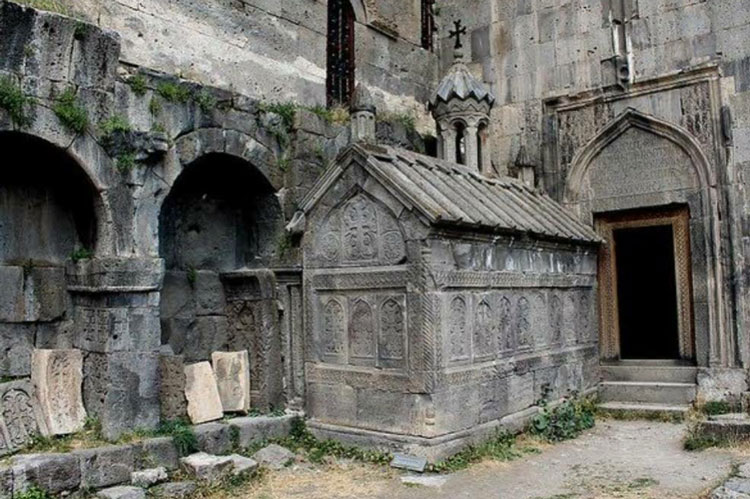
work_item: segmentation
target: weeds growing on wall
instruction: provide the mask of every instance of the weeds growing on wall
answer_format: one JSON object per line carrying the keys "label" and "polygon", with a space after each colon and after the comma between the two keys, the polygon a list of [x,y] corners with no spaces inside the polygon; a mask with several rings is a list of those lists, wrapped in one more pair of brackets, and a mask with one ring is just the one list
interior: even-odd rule
{"label": "weeds growing on wall", "polygon": [[42,489],[35,486],[33,486],[20,493],[16,493],[12,496],[16,499],[50,499],[50,494],[46,491]]}
{"label": "weeds growing on wall", "polygon": [[40,10],[43,10],[69,16],[72,12],[67,1],[63,0],[12,0],[16,3]]}
{"label": "weeds growing on wall", "polygon": [[195,95],[195,100],[202,112],[207,113],[214,109],[217,105],[217,98],[208,91],[204,89],[199,92]]}
{"label": "weeds growing on wall", "polygon": [[385,112],[377,115],[377,121],[387,123],[392,123],[401,125],[409,132],[416,133],[416,119],[413,115],[405,113]]}
{"label": "weeds growing on wall", "polygon": [[551,442],[557,442],[578,437],[584,430],[592,428],[595,424],[596,407],[595,400],[588,398],[580,398],[574,395],[553,408],[548,407],[546,400],[541,401],[542,409],[539,414],[534,417],[531,427],[531,432]]}
{"label": "weeds growing on wall", "polygon": [[160,115],[162,110],[162,106],[161,102],[158,97],[152,97],[152,98],[149,103],[149,111],[152,116],[156,116]]}
{"label": "weeds growing on wall", "polygon": [[120,115],[114,115],[99,124],[100,133],[105,137],[111,136],[113,134],[118,132],[123,133],[130,132],[132,128],[131,124],[127,120],[127,119]]}
{"label": "weeds growing on wall", "polygon": [[183,420],[173,420],[162,422],[154,434],[158,436],[167,436],[171,437],[179,454],[183,456],[199,451],[198,441],[191,425],[187,422]]}
{"label": "weeds growing on wall", "polygon": [[32,121],[30,110],[32,99],[25,95],[21,87],[16,85],[9,77],[0,78],[0,107],[7,112],[16,127],[23,128],[31,125]]}
{"label": "weeds growing on wall", "polygon": [[75,89],[71,87],[63,92],[57,99],[53,107],[53,111],[64,126],[73,132],[80,133],[84,132],[88,126],[89,121],[86,109],[79,104],[77,100]]}
{"label": "weeds growing on wall", "polygon": [[146,94],[147,88],[147,83],[146,78],[141,74],[139,73],[129,78],[126,82],[133,92],[136,95],[140,97]]}
{"label": "weeds growing on wall", "polygon": [[118,154],[115,160],[115,167],[121,174],[125,174],[129,172],[135,168],[137,164],[137,161],[134,153],[129,151]]}
{"label": "weeds growing on wall", "polygon": [[172,103],[185,103],[189,101],[191,97],[191,90],[187,87],[183,85],[171,82],[161,82],[157,88],[157,92],[165,101]]}
{"label": "weeds growing on wall", "polygon": [[443,461],[428,466],[428,471],[443,473],[456,471],[467,468],[471,465],[485,460],[506,461],[515,459],[530,451],[530,449],[523,449],[518,446],[516,436],[505,431],[498,430],[493,437],[480,444],[469,446]]}
{"label": "weeds growing on wall", "polygon": [[732,407],[728,402],[724,401],[711,401],[705,403],[701,408],[702,412],[707,415],[718,415],[727,414],[732,412]]}
{"label": "weeds growing on wall", "polygon": [[81,247],[75,249],[71,254],[70,258],[74,263],[83,260],[90,259],[94,256],[94,252],[87,248]]}

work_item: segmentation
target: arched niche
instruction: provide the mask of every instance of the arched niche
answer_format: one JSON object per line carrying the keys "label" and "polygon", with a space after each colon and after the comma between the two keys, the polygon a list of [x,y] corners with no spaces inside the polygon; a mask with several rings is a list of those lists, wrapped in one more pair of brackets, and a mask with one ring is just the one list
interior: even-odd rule
{"label": "arched niche", "polygon": [[[694,354],[698,365],[730,365],[733,361],[733,343],[723,309],[723,273],[718,257],[721,253],[721,240],[714,170],[695,139],[686,131],[672,124],[629,108],[589,141],[574,157],[565,185],[564,204],[579,215],[582,221],[595,224],[602,235],[607,239],[607,230],[603,220],[616,219],[622,215],[653,212],[655,217],[670,210],[683,210],[687,219],[685,223],[686,250],[674,255],[678,260],[682,256],[687,262],[686,271],[693,276],[688,280],[691,306],[685,313],[692,315],[689,319],[694,331]],[[600,307],[602,326],[602,356],[608,359],[608,351],[616,351],[615,339],[607,336],[607,304],[613,301],[606,295],[608,284],[606,271],[611,244],[605,244],[600,257]]]}

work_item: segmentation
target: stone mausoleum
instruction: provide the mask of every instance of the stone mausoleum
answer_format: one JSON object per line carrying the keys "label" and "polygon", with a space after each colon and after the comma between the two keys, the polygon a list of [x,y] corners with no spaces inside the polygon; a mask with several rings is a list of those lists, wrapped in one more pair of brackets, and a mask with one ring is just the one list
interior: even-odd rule
{"label": "stone mausoleum", "polygon": [[750,9],[744,0],[502,0],[288,0],[194,1],[0,0],[0,415],[0,455],[23,447],[33,433],[65,434],[78,430],[87,416],[99,419],[106,437],[188,416],[195,423],[220,419],[225,412],[300,410],[317,435],[441,458],[501,427],[521,428],[544,400],[594,393],[607,408],[684,412],[691,404],[717,400],[742,405],[748,388],[750,302],[747,170],[750,162]]}

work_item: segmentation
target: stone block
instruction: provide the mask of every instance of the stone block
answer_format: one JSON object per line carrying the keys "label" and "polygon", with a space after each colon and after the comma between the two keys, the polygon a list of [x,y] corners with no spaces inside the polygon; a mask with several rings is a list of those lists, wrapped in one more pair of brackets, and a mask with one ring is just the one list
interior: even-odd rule
{"label": "stone block", "polygon": [[170,499],[184,499],[192,496],[197,488],[196,483],[192,481],[180,481],[178,482],[168,482],[154,487],[153,491],[155,496]]}
{"label": "stone block", "polygon": [[232,435],[232,426],[218,423],[208,423],[199,425],[194,427],[194,432],[198,442],[198,446],[201,451],[211,454],[226,454],[231,451],[234,446]]}
{"label": "stone block", "polygon": [[145,499],[145,489],[135,486],[118,486],[100,490],[102,491],[97,492],[96,497],[102,499]]}
{"label": "stone block", "polygon": [[162,318],[193,317],[196,311],[193,289],[190,283],[186,272],[180,272],[170,271],[165,274],[165,278],[160,301],[161,312],[160,314]]}
{"label": "stone block", "polygon": [[78,306],[76,310],[76,325],[75,346],[86,351],[102,353],[137,351],[153,351],[159,348],[160,342],[160,329],[158,311],[155,307],[128,308],[124,307],[109,308]]}
{"label": "stone block", "polygon": [[168,355],[159,355],[160,397],[160,411],[162,420],[173,420],[182,418],[187,415],[187,401],[185,397],[185,378],[184,361],[182,356]]}
{"label": "stone block", "polygon": [[126,483],[130,483],[131,475],[134,470],[134,447],[129,445],[122,446],[112,446],[74,451],[74,455],[80,460],[81,486],[85,488],[99,488]]}
{"label": "stone block", "polygon": [[231,473],[233,468],[233,459],[228,456],[216,456],[201,452],[186,457],[181,459],[181,463],[186,472],[199,479],[211,482],[222,479]]}
{"label": "stone block", "polygon": [[24,275],[22,267],[12,266],[0,266],[0,321],[5,322],[23,322],[24,318]]}
{"label": "stone block", "polygon": [[13,489],[13,472],[11,466],[0,466],[0,499],[12,499]]}
{"label": "stone block", "polygon": [[31,355],[34,345],[37,326],[33,324],[14,324],[0,323],[0,344],[2,347],[0,350],[0,376],[10,376],[14,377],[23,376],[29,376],[31,373]]}
{"label": "stone block", "polygon": [[224,412],[247,412],[250,408],[250,377],[249,356],[247,350],[239,352],[216,352],[212,353],[213,368]]}
{"label": "stone block", "polygon": [[158,467],[139,471],[134,471],[131,475],[131,484],[137,487],[148,488],[152,486],[163,482],[168,479],[167,470],[163,467]]}
{"label": "stone block", "polygon": [[107,363],[108,381],[105,392],[105,396],[100,418],[102,423],[102,428],[105,438],[112,440],[116,439],[123,433],[135,428],[154,429],[158,425],[160,408],[159,398],[158,353],[131,353],[119,352],[107,355]]}
{"label": "stone block", "polygon": [[284,468],[290,464],[295,458],[295,454],[289,450],[281,446],[275,444],[271,444],[253,454],[252,458],[262,466],[266,467],[273,470],[279,470]]}
{"label": "stone block", "polygon": [[51,494],[56,494],[77,489],[82,481],[78,457],[71,454],[29,454],[14,457],[12,461],[13,481],[13,492],[15,496],[27,490],[32,487],[36,487],[46,491]]}
{"label": "stone block", "polygon": [[65,269],[61,267],[34,267],[31,271],[27,286],[32,288],[31,300],[27,300],[25,313],[27,318],[40,321],[51,321],[62,317],[66,311],[67,289],[65,277]]}
{"label": "stone block", "polygon": [[268,416],[235,418],[228,421],[229,425],[236,429],[238,436],[238,444],[240,448],[245,448],[249,447],[255,443],[274,439],[283,438],[289,435],[291,429],[292,421],[298,416],[290,415],[280,417],[266,417]]}
{"label": "stone block", "polygon": [[229,456],[232,460],[233,466],[233,475],[240,475],[246,473],[251,473],[257,470],[259,465],[255,460],[237,454],[233,454]]}
{"label": "stone block", "polygon": [[214,374],[210,364],[207,362],[201,362],[185,366],[186,385],[185,394],[187,401],[187,412],[194,425],[223,418],[222,406]]}
{"label": "stone block", "polygon": [[134,465],[136,470],[140,470],[146,468],[163,467],[170,471],[176,470],[179,466],[179,457],[177,449],[171,437],[159,437],[142,441],[136,448]]}
{"label": "stone block", "polygon": [[13,449],[17,449],[26,446],[36,434],[48,435],[47,428],[38,401],[35,396],[31,382],[27,380],[0,383],[0,454]]}
{"label": "stone block", "polygon": [[226,307],[226,302],[223,285],[217,273],[209,271],[198,271],[196,274],[194,292],[197,315],[218,315],[223,314]]}
{"label": "stone block", "polygon": [[83,357],[80,350],[34,350],[32,356],[32,382],[44,419],[47,429],[51,435],[61,435],[74,433],[83,429],[86,417],[82,396],[83,368]]}

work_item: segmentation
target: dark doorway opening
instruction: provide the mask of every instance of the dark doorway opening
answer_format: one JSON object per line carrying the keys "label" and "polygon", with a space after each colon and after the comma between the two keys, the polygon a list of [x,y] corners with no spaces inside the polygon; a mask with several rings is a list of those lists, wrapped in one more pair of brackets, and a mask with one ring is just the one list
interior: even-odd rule
{"label": "dark doorway opening", "polygon": [[617,274],[617,288],[621,350],[621,358],[626,359],[676,359],[680,358],[679,345],[679,335],[673,230],[671,225],[615,229],[614,234]]}

